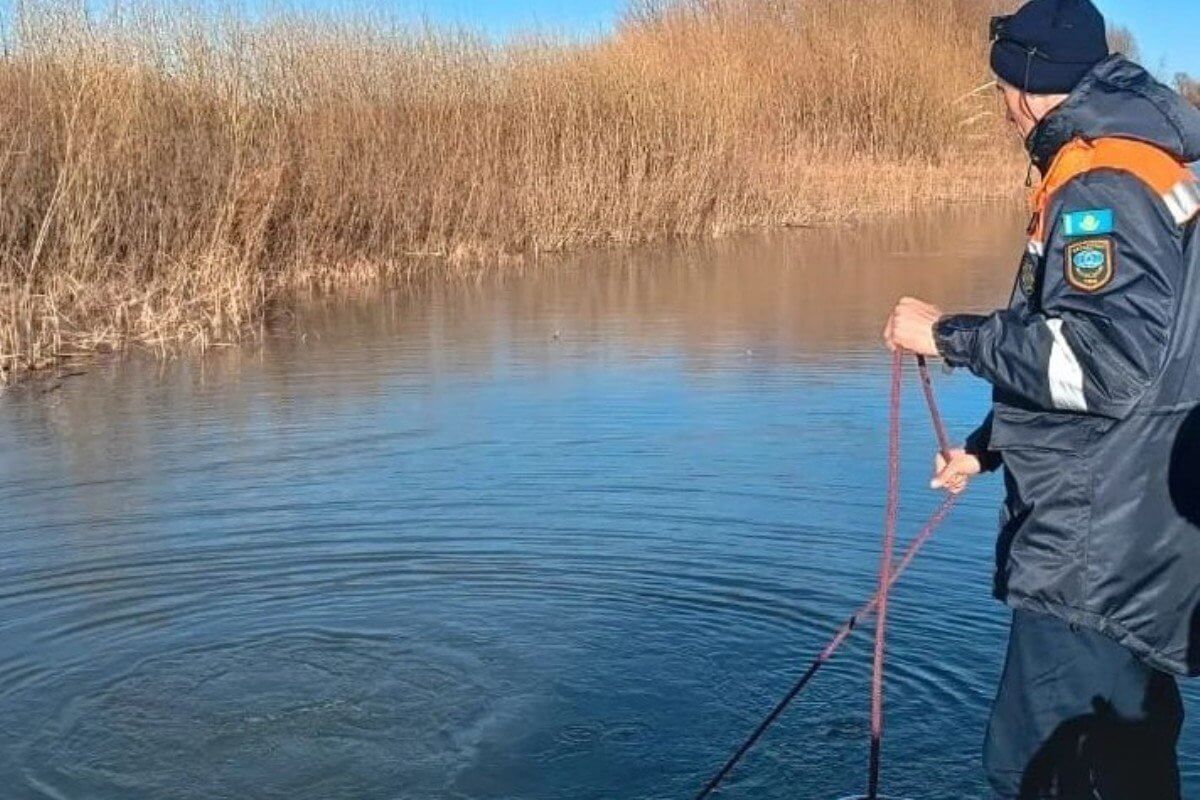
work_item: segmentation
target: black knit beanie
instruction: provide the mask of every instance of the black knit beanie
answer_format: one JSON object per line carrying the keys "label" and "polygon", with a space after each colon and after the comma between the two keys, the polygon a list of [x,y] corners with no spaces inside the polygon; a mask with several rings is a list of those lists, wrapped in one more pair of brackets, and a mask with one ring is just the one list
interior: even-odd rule
{"label": "black knit beanie", "polygon": [[1109,54],[1104,18],[1090,0],[1031,0],[1010,16],[993,19],[991,66],[996,75],[1005,83],[1033,94],[1069,94],[1085,75]]}

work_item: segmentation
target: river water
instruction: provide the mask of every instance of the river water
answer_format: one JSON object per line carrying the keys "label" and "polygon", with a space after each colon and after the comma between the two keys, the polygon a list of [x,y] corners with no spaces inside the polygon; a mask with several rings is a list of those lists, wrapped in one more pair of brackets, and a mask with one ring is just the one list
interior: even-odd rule
{"label": "river water", "polygon": [[[1021,218],[994,210],[834,231],[807,231],[576,257],[461,284],[420,283],[388,295],[315,304],[263,345],[164,365],[138,358],[90,367],[87,375],[0,395],[0,790],[9,800],[173,798],[624,800],[691,797],[874,584],[885,474],[887,359],[877,342],[883,316],[896,296],[912,292],[956,309],[984,309],[1004,302],[1021,248]],[[985,797],[977,753],[1004,646],[1006,612],[988,596],[999,482],[988,478],[973,489],[895,593],[890,631],[884,782],[890,793],[929,800]],[[825,800],[864,788],[869,642],[860,631],[734,776],[722,797]],[[934,438],[914,380],[907,383],[902,533],[910,536],[939,499],[926,487]],[[935,376],[950,429],[964,436],[985,413],[987,388],[966,374]],[[1187,787],[1200,794],[1196,726],[1189,722],[1183,746]]]}

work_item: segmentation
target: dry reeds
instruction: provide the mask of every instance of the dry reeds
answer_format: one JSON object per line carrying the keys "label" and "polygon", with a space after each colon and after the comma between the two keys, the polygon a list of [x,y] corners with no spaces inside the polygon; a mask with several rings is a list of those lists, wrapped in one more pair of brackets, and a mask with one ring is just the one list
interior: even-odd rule
{"label": "dry reeds", "polygon": [[1189,75],[1185,73],[1177,73],[1175,80],[1177,90],[1190,102],[1200,108],[1200,82]]}
{"label": "dry reeds", "polygon": [[295,289],[374,281],[402,271],[417,257],[467,265],[574,247],[715,234],[757,226],[837,222],[935,200],[967,200],[1011,194],[1010,164],[983,84],[986,80],[985,0],[678,0],[637,5],[612,35],[589,43],[526,38],[498,45],[468,33],[406,28],[388,20],[281,17],[252,22],[145,5],[89,19],[82,6],[26,2],[10,15],[0,73],[0,351],[0,371],[36,368],[67,354],[140,343],[166,352],[234,340]]}

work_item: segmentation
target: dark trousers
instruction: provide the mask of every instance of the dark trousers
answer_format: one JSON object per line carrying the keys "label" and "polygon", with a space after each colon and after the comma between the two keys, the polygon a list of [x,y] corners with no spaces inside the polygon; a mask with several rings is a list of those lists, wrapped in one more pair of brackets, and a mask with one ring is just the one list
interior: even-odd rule
{"label": "dark trousers", "polygon": [[1005,667],[990,721],[984,753],[985,769],[993,789],[1001,800],[1178,800],[1180,795],[1176,745],[1184,717],[1175,678],[1150,668],[1113,640],[1093,631],[1069,625],[1048,616],[1019,611],[1014,613]]}

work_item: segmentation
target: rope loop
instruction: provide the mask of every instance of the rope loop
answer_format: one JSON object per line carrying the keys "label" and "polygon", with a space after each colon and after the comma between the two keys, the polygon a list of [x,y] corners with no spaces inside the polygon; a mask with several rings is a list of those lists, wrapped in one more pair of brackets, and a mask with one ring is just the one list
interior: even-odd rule
{"label": "rope loop", "polygon": [[[884,639],[886,627],[887,601],[891,589],[951,512],[959,497],[947,492],[941,503],[914,537],[898,560],[892,560],[899,500],[900,405],[903,366],[902,355],[897,351],[892,360],[889,405],[889,436],[888,489],[878,585],[875,594],[844,622],[830,641],[789,690],[697,795],[693,800],[706,800],[717,790],[725,779],[808,684],[823,665],[827,663],[863,620],[876,613],[875,642],[871,705],[871,751],[868,780],[868,794],[864,800],[881,800],[878,792],[883,726],[882,704],[883,694]],[[917,355],[918,373],[940,453],[949,462],[951,446],[935,397],[926,358]]]}

